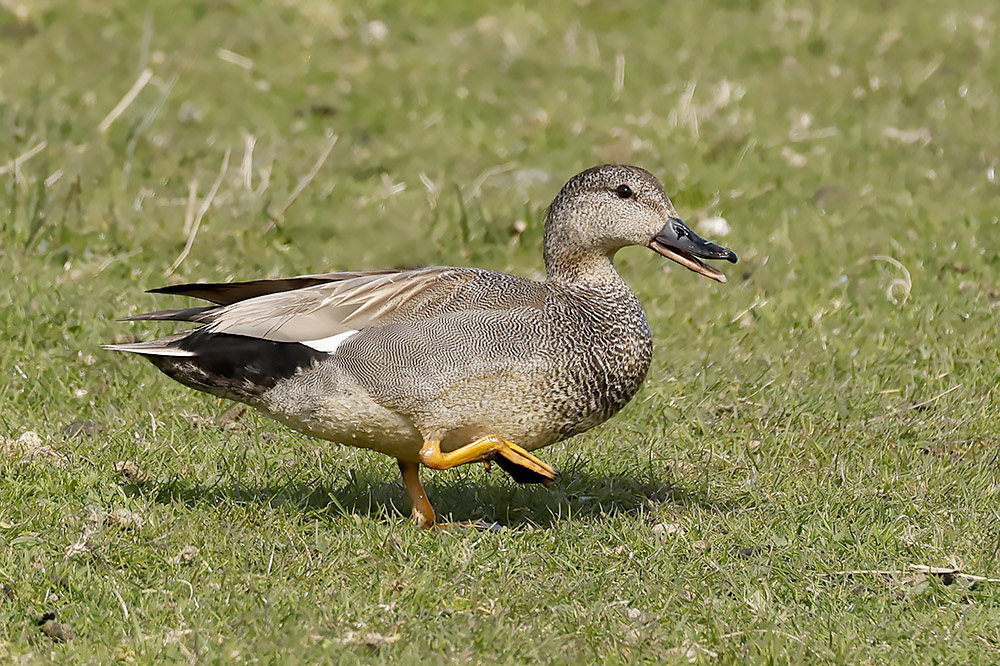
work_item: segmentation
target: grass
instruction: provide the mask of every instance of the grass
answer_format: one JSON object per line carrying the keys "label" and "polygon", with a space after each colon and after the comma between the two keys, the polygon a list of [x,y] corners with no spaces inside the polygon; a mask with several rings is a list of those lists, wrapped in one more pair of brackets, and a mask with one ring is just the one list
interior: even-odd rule
{"label": "grass", "polygon": [[[1000,71],[996,6],[985,1],[619,3],[613,12],[594,3],[500,7],[490,3],[399,3],[64,2],[3,3],[0,18],[0,455],[0,660],[20,663],[469,662],[993,664],[1000,660],[1000,584],[910,571],[916,563],[1000,578],[997,307],[1000,302]],[[426,475],[433,502],[453,520],[488,519],[505,530],[424,533],[408,526],[408,503],[391,459],[301,437],[251,413],[222,428],[213,420],[230,406],[172,383],[147,364],[99,350],[116,337],[157,331],[114,323],[113,318],[170,304],[142,291],[171,281],[222,280],[399,265],[464,264],[539,275],[543,209],[566,177],[605,160],[637,163],[660,175],[691,226],[722,215],[733,229],[722,241],[742,256],[719,286],[636,248],[620,253],[619,268],[646,306],[656,343],[654,364],[641,394],[608,425],[542,452],[565,476],[554,490],[520,487],[479,467]],[[218,177],[226,150],[232,155],[186,259],[168,276],[189,237],[183,227],[192,189],[196,211]],[[276,214],[318,159],[330,132],[339,137],[329,157],[283,215]],[[97,128],[147,68],[153,76],[103,133]],[[38,626],[48,612],[76,635],[59,643]]]}

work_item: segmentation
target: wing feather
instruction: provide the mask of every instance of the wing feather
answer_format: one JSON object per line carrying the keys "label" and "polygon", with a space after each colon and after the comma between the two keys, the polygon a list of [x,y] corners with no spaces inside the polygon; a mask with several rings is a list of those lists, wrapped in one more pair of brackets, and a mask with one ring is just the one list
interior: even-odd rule
{"label": "wing feather", "polygon": [[531,306],[544,300],[540,283],[510,275],[477,269],[444,267],[340,273],[223,285],[181,285],[154,290],[159,293],[181,294],[209,300],[219,305],[140,315],[131,319],[182,319],[204,323],[204,332],[245,336],[280,342],[307,342],[340,340],[336,336],[398,321],[417,321],[462,311]]}
{"label": "wing feather", "polygon": [[346,280],[362,276],[400,272],[394,269],[348,272],[307,275],[286,278],[224,283],[193,283],[167,286],[149,290],[149,293],[157,293],[189,296],[209,301],[218,305],[226,305],[268,294],[292,291],[321,284]]}
{"label": "wing feather", "polygon": [[324,339],[349,331],[356,331],[404,318],[418,319],[440,310],[440,304],[448,299],[453,291],[476,279],[479,273],[471,269],[438,267],[390,273],[367,274],[290,291],[265,295],[223,307],[213,313],[210,328],[214,331],[278,341],[308,341]]}

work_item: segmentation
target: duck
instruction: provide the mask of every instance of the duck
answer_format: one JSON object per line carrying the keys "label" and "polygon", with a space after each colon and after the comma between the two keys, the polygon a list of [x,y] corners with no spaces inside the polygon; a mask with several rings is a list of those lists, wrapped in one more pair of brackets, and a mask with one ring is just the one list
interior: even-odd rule
{"label": "duck", "polygon": [[495,463],[519,483],[555,484],[560,474],[532,452],[596,427],[621,410],[640,389],[652,361],[652,332],[641,304],[613,265],[617,250],[641,245],[711,280],[726,282],[726,275],[705,260],[737,261],[736,253],[696,234],[680,218],[659,179],[636,165],[606,164],[587,169],[567,180],[547,209],[543,247],[545,279],[537,280],[483,268],[445,266],[329,273],[242,282],[181,284],[152,289],[152,293],[192,297],[210,303],[128,316],[120,321],[177,321],[198,326],[151,341],[104,345],[109,350],[139,354],[169,377],[192,389],[246,404],[301,433],[335,443],[378,451],[396,459],[412,508],[412,521],[422,529],[440,525],[420,479],[421,466],[442,471],[470,463]]}

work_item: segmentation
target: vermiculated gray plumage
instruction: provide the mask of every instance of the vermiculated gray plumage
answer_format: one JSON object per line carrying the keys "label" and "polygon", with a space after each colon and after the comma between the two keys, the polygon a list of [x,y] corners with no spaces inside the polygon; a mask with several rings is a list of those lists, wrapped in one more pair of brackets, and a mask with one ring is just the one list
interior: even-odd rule
{"label": "vermiculated gray plumage", "polygon": [[[156,290],[207,299],[217,305],[173,310],[128,318],[194,321],[202,326],[161,340],[110,347],[143,354],[170,376],[191,387],[247,403],[304,432],[334,441],[381,451],[409,464],[424,461],[426,442],[440,443],[441,452],[455,451],[480,438],[498,437],[531,451],[595,427],[620,410],[637,392],[651,363],[651,333],[643,309],[611,263],[615,252],[626,245],[644,245],[706,276],[724,282],[724,276],[697,257],[736,259],[734,254],[697,236],[681,223],[657,178],[637,167],[606,165],[581,172],[564,186],[548,210],[544,250],[547,278],[540,282],[496,271],[447,267],[326,274],[229,284],[180,285]],[[521,480],[545,480],[508,459],[503,466]]]}

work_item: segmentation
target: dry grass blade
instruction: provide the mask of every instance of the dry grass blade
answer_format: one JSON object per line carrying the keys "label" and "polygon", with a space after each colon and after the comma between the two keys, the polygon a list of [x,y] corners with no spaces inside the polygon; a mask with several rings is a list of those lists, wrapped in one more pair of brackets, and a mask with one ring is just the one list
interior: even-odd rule
{"label": "dry grass blade", "polygon": [[[279,209],[270,217],[274,220],[280,220],[284,214],[315,177],[322,167],[339,138],[337,134],[334,134],[327,131],[327,142],[320,154],[317,160],[311,169],[299,182],[296,187]],[[269,226],[273,226],[273,221]]]}
{"label": "dry grass blade", "polygon": [[[939,400],[945,396],[961,388],[963,384],[958,384],[926,400],[904,407],[898,408],[870,418],[865,421],[865,425],[873,423],[879,420],[899,415],[905,412],[921,409]],[[880,392],[883,394],[898,392],[898,389],[889,390]]]}
{"label": "dry grass blade", "polygon": [[182,233],[186,238],[193,226],[197,209],[197,197],[198,183],[197,179],[192,179],[189,183],[189,188],[183,228]]}
{"label": "dry grass blade", "polygon": [[477,178],[472,187],[470,196],[474,198],[479,196],[486,181],[493,177],[516,169],[518,164],[515,160],[490,167],[484,170]]}
{"label": "dry grass blade", "polygon": [[227,49],[219,47],[216,52],[217,57],[224,61],[242,68],[248,71],[252,70],[254,66],[253,60],[245,56],[236,53]]}
{"label": "dry grass blade", "polygon": [[224,155],[221,167],[218,175],[197,214],[187,236],[187,240],[184,249],[166,272],[166,276],[171,276],[187,257],[191,250],[197,233],[200,227],[202,220],[209,209],[227,172],[231,152],[228,148]]}
{"label": "dry grass blade", "polygon": [[767,305],[768,301],[757,296],[752,304],[743,310],[730,320],[730,323],[735,323],[741,319],[756,308]]}
{"label": "dry grass blade", "polygon": [[[909,298],[912,288],[912,283],[911,276],[907,268],[899,261],[892,257],[884,255],[876,255],[871,257],[871,261],[880,261],[890,263],[902,272],[904,278],[895,278],[891,280],[886,290],[886,298],[894,304],[905,305]],[[903,291],[901,300],[897,299],[895,295],[896,288],[902,289]]]}
{"label": "dry grass blade", "polygon": [[253,154],[256,142],[256,137],[247,133],[245,136],[245,147],[240,169],[241,179],[246,190],[252,192]]}
{"label": "dry grass blade", "polygon": [[44,150],[48,146],[47,141],[43,140],[11,161],[4,165],[0,166],[0,177],[13,170],[17,174],[21,165]]}
{"label": "dry grass blade", "polygon": [[98,131],[105,134],[110,127],[125,111],[134,101],[145,86],[149,83],[153,76],[153,72],[148,68],[144,69],[132,86],[113,109],[108,113],[98,126]]}
{"label": "dry grass blade", "polygon": [[913,410],[924,407],[936,401],[954,391],[961,388],[962,384],[958,384],[933,397],[922,402],[911,405],[908,409]]}
{"label": "dry grass blade", "polygon": [[619,99],[624,88],[625,80],[626,57],[624,53],[617,53],[615,59],[615,71],[614,75],[612,99],[615,100]]}
{"label": "dry grass blade", "polygon": [[118,601],[122,609],[125,621],[130,621],[131,615],[128,609],[126,602],[117,589],[112,589],[111,591]]}

